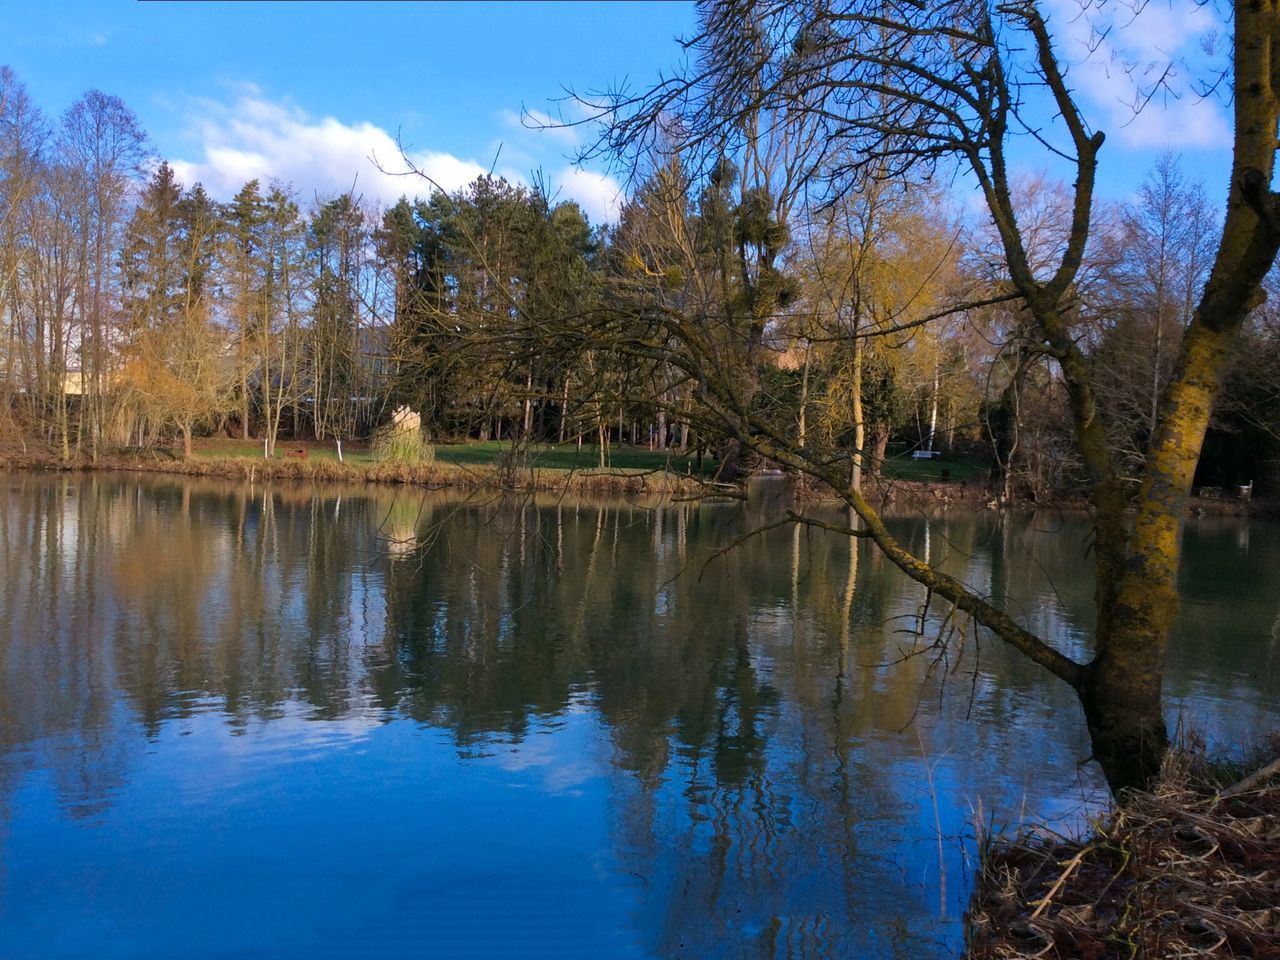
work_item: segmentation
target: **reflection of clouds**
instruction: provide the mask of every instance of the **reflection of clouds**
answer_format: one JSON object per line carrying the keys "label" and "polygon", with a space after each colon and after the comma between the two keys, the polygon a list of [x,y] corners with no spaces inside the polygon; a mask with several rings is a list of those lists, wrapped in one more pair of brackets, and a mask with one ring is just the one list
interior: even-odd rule
{"label": "reflection of clouds", "polygon": [[[1088,744],[1072,692],[994,642],[952,648],[955,671],[943,696],[940,666],[926,685],[929,655],[878,670],[916,642],[895,631],[920,609],[921,591],[867,545],[819,532],[763,534],[703,569],[701,559],[756,521],[735,506],[645,508],[556,497],[464,503],[460,492],[344,495],[341,506],[312,487],[277,487],[264,496],[236,485],[123,483],[103,493],[77,482],[74,546],[60,532],[65,504],[44,478],[10,501],[16,520],[0,530],[0,638],[8,656],[0,680],[0,796],[28,773],[96,768],[87,786],[66,793],[106,799],[98,824],[127,831],[132,810],[159,808],[179,840],[209,854],[193,811],[223,829],[230,854],[254,858],[289,847],[309,870],[359,821],[366,833],[326,863],[404,880],[401,831],[426,824],[468,864],[483,845],[498,876],[521,860],[517,896],[538,854],[557,864],[599,864],[601,876],[644,878],[644,892],[623,904],[652,955],[753,956],[783,942],[794,956],[887,955],[900,933],[905,957],[936,953],[921,938],[951,936],[966,888],[958,848],[947,847],[949,920],[936,922],[937,840],[920,739],[927,745],[945,835],[962,836],[977,804],[1069,815],[1092,784],[1077,771]],[[1252,719],[1275,703],[1275,671],[1257,670],[1280,597],[1241,571],[1280,565],[1280,538],[1254,535],[1244,556],[1236,527],[1188,526],[1187,576],[1189,585],[1178,641],[1193,646],[1170,674],[1171,702]],[[1082,561],[1088,518],[1030,525],[1024,518],[953,513],[930,521],[934,562],[1000,599],[1067,649],[1089,633],[1093,586]],[[421,562],[389,563],[386,533],[406,529],[422,535]],[[906,542],[921,548],[924,529],[914,517],[890,521]],[[431,865],[458,898],[457,871]],[[143,558],[126,578],[118,574],[122,554]],[[256,816],[264,848],[242,839]],[[402,933],[403,914],[391,912],[386,929]],[[477,927],[495,916],[479,905]],[[78,551],[73,568],[57,550]],[[183,607],[197,586],[205,599]]]}
{"label": "reflection of clouds", "polygon": [[210,753],[239,758],[261,757],[280,762],[311,758],[328,750],[355,747],[363,743],[388,722],[388,713],[372,705],[358,705],[339,717],[318,717],[308,705],[291,700],[283,703],[276,714],[239,721],[228,716],[221,701],[209,698],[191,704],[196,713],[166,722],[163,737],[193,737],[206,744]]}
{"label": "reflection of clouds", "polygon": [[[292,750],[298,746],[323,748],[348,746],[363,741],[387,722],[387,713],[368,703],[354,705],[339,717],[317,717],[314,710],[305,704],[290,700],[283,704],[279,714],[266,718],[253,718],[233,728],[227,728],[226,715],[218,713],[200,714],[177,722],[183,734],[220,737],[221,747],[226,753],[239,754]],[[210,703],[211,709],[221,705]]]}
{"label": "reflection of clouds", "polygon": [[603,776],[602,770],[607,762],[603,748],[603,732],[597,720],[580,700],[576,707],[572,706],[554,723],[539,723],[518,741],[495,746],[492,755],[494,763],[504,771],[526,775],[537,774],[540,785],[549,792],[579,795],[584,785]]}
{"label": "reflection of clouds", "polygon": [[[206,699],[202,712],[168,722],[160,739],[171,759],[166,765],[173,786],[188,802],[221,803],[241,785],[260,780],[264,773],[289,767],[331,763],[337,755],[363,751],[386,722],[385,713],[367,705],[353,707],[352,711],[337,718],[317,719],[307,705],[290,700],[274,716],[254,718],[241,723],[230,723],[218,700]],[[197,748],[201,757],[198,763],[173,762],[186,752]]]}
{"label": "reflection of clouds", "polygon": [[560,752],[558,747],[545,750],[528,749],[528,740],[504,752],[500,751],[494,754],[495,763],[508,772],[528,773],[534,770],[542,770],[541,786],[554,793],[577,793],[576,788],[600,776],[597,764],[578,758],[571,758]]}

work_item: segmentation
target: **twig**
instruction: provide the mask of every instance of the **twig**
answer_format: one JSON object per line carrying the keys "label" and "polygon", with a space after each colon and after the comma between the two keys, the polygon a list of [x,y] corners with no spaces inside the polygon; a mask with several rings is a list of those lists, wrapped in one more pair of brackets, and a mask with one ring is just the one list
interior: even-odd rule
{"label": "twig", "polygon": [[1251,790],[1272,776],[1280,773],[1280,757],[1277,758],[1243,779],[1221,791],[1220,796],[1224,798],[1228,798]]}
{"label": "twig", "polygon": [[1081,848],[1067,864],[1065,869],[1044,897],[1040,900],[1039,904],[1030,916],[1030,920],[1036,920],[1048,906],[1052,899],[1059,891],[1074,870],[1079,866],[1086,851],[1091,848],[1087,846]]}

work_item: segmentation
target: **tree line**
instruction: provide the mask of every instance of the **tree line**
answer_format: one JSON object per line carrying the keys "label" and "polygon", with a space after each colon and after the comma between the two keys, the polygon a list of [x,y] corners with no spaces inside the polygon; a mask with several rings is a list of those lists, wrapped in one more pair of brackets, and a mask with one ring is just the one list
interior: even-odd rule
{"label": "tree line", "polygon": [[[776,173],[801,154],[798,132],[774,135],[773,160],[720,153],[704,177],[685,168],[676,150],[640,177],[614,225],[593,226],[573,202],[559,202],[539,183],[528,187],[485,176],[452,196],[436,189],[381,210],[352,192],[304,203],[288,184],[251,181],[224,204],[153,156],[137,118],[117,98],[91,91],[54,123],[45,117],[7,67],[0,77],[0,196],[3,230],[2,414],[15,437],[42,440],[66,459],[180,439],[187,455],[201,432],[254,440],[271,456],[281,438],[337,441],[364,437],[398,405],[411,406],[434,437],[593,443],[604,465],[613,442],[718,454],[722,479],[743,473],[737,441],[709,411],[706,386],[659,359],[642,362],[619,345],[645,335],[654,311],[696,311],[730,392],[776,421],[799,444],[844,459],[851,478],[878,473],[892,439],[907,449],[988,456],[1007,496],[1069,489],[1082,481],[1052,364],[1019,333],[1019,312],[1004,295],[998,236],[942,189],[922,179],[868,176],[838,196],[815,193],[811,180]],[[1081,311],[1089,313],[1086,349],[1116,445],[1137,466],[1195,296],[1205,279],[1215,218],[1201,191],[1169,156],[1152,171],[1137,201],[1104,209],[1081,287]],[[1275,324],[1264,309],[1248,332],[1223,404],[1209,482],[1265,481],[1274,411]],[[1036,257],[1049,257],[1069,213],[1069,190],[1046,176],[1029,176],[1013,185]],[[615,324],[606,337],[583,338],[582,319]]]}
{"label": "tree line", "polygon": [[469,370],[450,362],[451,343],[470,329],[501,323],[514,298],[526,309],[561,310],[581,299],[600,237],[574,204],[551,204],[543,192],[486,176],[455,196],[441,194],[380,209],[352,191],[303,203],[288,183],[249,181],[227,202],[214,201],[200,184],[181,184],[170,164],[154,156],[137,118],[120,99],[92,90],[53,123],[42,114],[11,69],[0,73],[0,382],[2,426],[16,439],[44,441],[64,459],[89,458],[124,447],[145,447],[180,436],[186,454],[201,431],[253,439],[271,456],[280,437],[332,440],[363,436],[401,403],[424,411],[433,431],[505,435],[533,430],[534,391],[549,373],[526,369],[521,376],[491,365]]}

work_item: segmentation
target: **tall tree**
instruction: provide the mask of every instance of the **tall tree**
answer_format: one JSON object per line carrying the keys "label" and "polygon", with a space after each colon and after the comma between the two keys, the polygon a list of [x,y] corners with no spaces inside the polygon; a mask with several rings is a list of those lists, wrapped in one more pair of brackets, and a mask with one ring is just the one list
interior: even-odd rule
{"label": "tall tree", "polygon": [[354,432],[370,387],[362,335],[362,286],[368,242],[363,213],[357,201],[349,192],[320,205],[311,218],[308,230],[312,296],[311,318],[310,387],[313,398],[313,417],[317,438],[328,436],[340,441]]}
{"label": "tall tree", "polygon": [[[1031,0],[995,4],[977,0],[887,6],[858,0],[815,4],[760,0],[722,0],[701,5],[701,30],[689,45],[695,56],[689,71],[638,97],[616,96],[595,104],[610,111],[605,147],[635,156],[676,128],[689,147],[714,146],[760,107],[813,115],[848,160],[827,182],[836,190],[844,174],[878,166],[887,176],[955,161],[977,182],[1000,241],[1008,287],[1027,314],[1026,334],[1036,351],[1052,361],[1065,388],[1072,427],[1095,513],[1096,627],[1090,656],[1082,660],[1034,635],[1009,612],[913,555],[894,537],[871,503],[822,457],[789,442],[771,423],[744,414],[740,395],[729,382],[709,380],[709,389],[728,429],[769,457],[829,482],[858,514],[863,530],[899,568],[1077,690],[1095,753],[1113,789],[1146,784],[1156,774],[1168,742],[1163,713],[1162,682],[1169,628],[1176,610],[1180,523],[1205,432],[1233,341],[1262,295],[1261,284],[1280,247],[1280,198],[1271,192],[1280,106],[1271,53],[1280,39],[1280,11],[1272,1],[1237,5],[1232,13],[1229,73],[1235,90],[1231,187],[1211,274],[1176,350],[1177,359],[1160,401],[1136,494],[1125,481],[1109,443],[1106,417],[1080,337],[1076,289],[1093,225],[1095,180],[1105,135],[1091,127],[1077,102],[1041,5]],[[1043,117],[1051,113],[1074,175],[1066,234],[1043,269],[1034,263],[1011,186],[1009,141],[1022,127],[1049,137]],[[706,371],[695,339],[689,338],[681,361],[693,376]]]}
{"label": "tall tree", "polygon": [[1135,201],[1122,207],[1115,227],[1103,235],[1103,243],[1111,247],[1101,291],[1084,299],[1085,308],[1096,314],[1100,327],[1099,342],[1092,351],[1101,406],[1107,409],[1112,429],[1112,442],[1124,451],[1126,465],[1141,461],[1146,445],[1158,425],[1160,398],[1172,375],[1177,345],[1194,314],[1197,297],[1204,286],[1212,260],[1216,223],[1201,189],[1187,180],[1172,154],[1164,154],[1144,182]]}
{"label": "tall tree", "polygon": [[[807,400],[809,379],[820,379],[819,418],[829,444],[839,435],[849,435],[849,485],[860,491],[862,474],[877,476],[904,396],[913,392],[926,408],[928,429],[917,429],[920,446],[931,449],[943,395],[945,365],[941,324],[918,324],[920,318],[936,315],[960,288],[958,229],[940,192],[924,184],[890,181],[873,176],[812,212],[800,228],[797,257],[804,280],[804,310],[798,311],[804,325],[797,332],[802,352],[802,393]],[[807,437],[797,436],[803,448]]]}
{"label": "tall tree", "polygon": [[168,164],[161,164],[144,191],[130,225],[124,269],[125,302],[130,322],[121,347],[127,362],[117,382],[123,394],[136,400],[136,411],[159,427],[174,426],[181,434],[185,459],[192,457],[194,427],[226,411],[234,399],[235,363],[224,332],[212,323],[216,294],[213,270],[221,243],[220,211],[199,184],[183,194]]}
{"label": "tall tree", "polygon": [[0,405],[4,419],[16,408],[19,392],[26,398],[27,416],[38,413],[31,404],[41,404],[49,396],[45,374],[47,354],[41,333],[35,327],[29,297],[33,263],[33,222],[46,166],[44,150],[50,133],[47,122],[31,100],[23,84],[8,66],[0,66],[0,319]]}
{"label": "tall tree", "polygon": [[305,390],[314,385],[314,375],[305,370],[308,340],[304,326],[308,278],[306,266],[306,225],[294,197],[284,185],[274,184],[260,207],[259,262],[261,285],[254,296],[253,356],[258,402],[267,454],[273,456],[285,409],[292,409],[294,433],[299,432]]}
{"label": "tall tree", "polygon": [[229,315],[237,346],[238,401],[241,435],[246,441],[251,435],[252,383],[257,364],[255,359],[262,340],[260,333],[266,320],[263,312],[267,283],[265,224],[266,216],[259,181],[251,180],[244,185],[227,206],[225,213],[226,227],[225,246],[221,262],[227,289]]}
{"label": "tall tree", "polygon": [[450,197],[436,190],[429,199],[412,202],[403,197],[385,212],[372,237],[378,268],[386,278],[381,285],[391,298],[390,308],[385,311],[390,387],[395,405],[405,404],[418,411],[430,429],[442,429],[448,417],[448,356],[438,319],[452,311],[448,280],[448,231],[452,205]]}
{"label": "tall tree", "polygon": [[91,455],[97,457],[106,427],[116,337],[115,310],[120,282],[113,254],[119,249],[121,232],[127,219],[131,189],[148,155],[147,138],[136,116],[119,98],[91,89],[64,113],[56,147],[61,159],[74,171],[79,188],[76,200],[81,239],[80,272],[77,294],[80,325],[78,330],[82,400],[78,438],[87,441]]}

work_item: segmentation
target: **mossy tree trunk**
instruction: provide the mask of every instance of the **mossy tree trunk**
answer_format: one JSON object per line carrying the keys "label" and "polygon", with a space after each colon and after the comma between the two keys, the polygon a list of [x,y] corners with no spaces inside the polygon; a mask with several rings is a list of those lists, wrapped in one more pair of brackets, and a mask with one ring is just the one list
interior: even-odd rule
{"label": "mossy tree trunk", "polygon": [[[1181,346],[1175,372],[1159,403],[1156,429],[1150,441],[1131,531],[1116,528],[1098,541],[1099,627],[1096,654],[1079,689],[1097,758],[1114,789],[1145,785],[1156,773],[1168,740],[1162,713],[1162,680],[1169,634],[1178,606],[1177,576],[1181,551],[1181,525],[1205,434],[1227,364],[1229,350],[1251,310],[1262,301],[1261,285],[1280,248],[1280,197],[1270,192],[1280,119],[1280,7],[1273,1],[1236,4],[1234,25],[1235,133],[1231,186],[1222,235],[1211,275]],[[1114,578],[1114,589],[1104,589],[1103,577]]]}
{"label": "mossy tree trunk", "polygon": [[[1148,786],[1159,770],[1169,740],[1164,718],[1162,682],[1170,630],[1177,612],[1181,524],[1204,437],[1233,342],[1251,310],[1262,301],[1261,283],[1280,249],[1280,197],[1270,191],[1280,119],[1280,8],[1272,1],[1236,5],[1234,21],[1235,130],[1231,190],[1222,235],[1211,276],[1182,342],[1174,373],[1162,397],[1136,499],[1125,489],[1110,446],[1091,380],[1090,368],[1072,325],[1073,288],[1088,240],[1098,153],[1104,136],[1087,131],[1053,54],[1050,35],[1034,4],[1022,5],[1020,16],[1034,41],[1041,72],[1071,134],[1079,162],[1071,229],[1057,272],[1047,280],[1031,268],[1018,224],[999,138],[992,147],[989,160],[975,166],[1004,247],[1012,283],[1025,302],[1043,351],[1058,362],[1068,395],[1075,434],[1088,477],[1095,516],[1096,630],[1093,658],[1085,664],[1066,657],[958,583],[911,556],[895,542],[856,490],[845,495],[867,522],[867,533],[909,575],[930,587],[1077,690],[1097,759],[1114,793]],[[1008,121],[1008,105],[996,97],[990,118],[998,130]]]}

